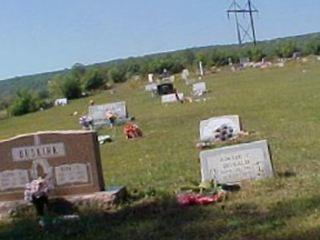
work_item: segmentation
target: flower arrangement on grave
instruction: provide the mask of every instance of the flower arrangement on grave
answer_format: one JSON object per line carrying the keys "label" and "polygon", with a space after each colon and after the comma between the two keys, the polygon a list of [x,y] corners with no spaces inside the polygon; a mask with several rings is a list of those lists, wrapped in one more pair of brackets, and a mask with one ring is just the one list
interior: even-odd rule
{"label": "flower arrangement on grave", "polygon": [[79,119],[79,123],[82,127],[84,129],[88,130],[92,129],[92,125],[93,121],[91,117],[85,115],[85,116],[80,117]]}
{"label": "flower arrangement on grave", "polygon": [[127,123],[123,128],[123,132],[127,139],[132,139],[140,137],[144,136],[143,135],[143,134],[141,130],[138,126],[137,124],[131,123]]}

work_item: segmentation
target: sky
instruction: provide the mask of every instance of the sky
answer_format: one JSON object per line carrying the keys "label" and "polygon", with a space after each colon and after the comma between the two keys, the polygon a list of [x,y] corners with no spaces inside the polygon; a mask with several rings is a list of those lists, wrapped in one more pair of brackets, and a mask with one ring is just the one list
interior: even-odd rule
{"label": "sky", "polygon": [[[115,59],[188,48],[192,47],[236,43],[235,22],[227,17],[226,11],[231,4],[231,0],[0,0],[0,79],[4,79],[14,77],[69,68],[76,63],[91,64]],[[320,0],[252,0],[259,12],[255,19],[258,40],[262,40],[315,32],[320,32]],[[242,3],[247,0],[237,0]]]}

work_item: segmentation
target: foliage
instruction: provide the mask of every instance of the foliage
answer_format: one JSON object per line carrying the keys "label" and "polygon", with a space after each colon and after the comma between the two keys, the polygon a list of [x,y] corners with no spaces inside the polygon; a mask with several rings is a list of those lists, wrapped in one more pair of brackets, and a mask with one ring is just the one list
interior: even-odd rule
{"label": "foliage", "polygon": [[251,60],[252,61],[257,62],[261,61],[265,56],[266,58],[266,55],[263,50],[262,48],[258,47],[254,47],[248,50],[248,56]]}
{"label": "foliage", "polygon": [[22,91],[17,92],[17,97],[15,101],[13,103],[10,108],[10,111],[13,116],[19,116],[28,113],[36,111],[38,108],[39,107],[38,104],[37,98],[36,98],[29,92],[25,90],[20,90]]}
{"label": "foliage", "polygon": [[84,90],[90,91],[93,90],[101,88],[106,82],[106,78],[101,72],[96,69],[92,69],[94,70],[88,70],[83,77],[82,81]]}
{"label": "foliage", "polygon": [[305,49],[305,54],[307,54],[320,55],[320,38],[312,38],[314,39],[310,39],[307,43]]}
{"label": "foliage", "polygon": [[293,41],[285,41],[287,42],[280,43],[276,46],[275,50],[278,57],[283,58],[288,58],[292,57],[294,52],[298,51],[298,49],[296,43]]}
{"label": "foliage", "polygon": [[127,74],[126,70],[124,66],[120,66],[118,67],[114,67],[109,70],[109,77],[114,83],[118,83],[125,82],[127,80],[126,75]]}
{"label": "foliage", "polygon": [[73,99],[80,98],[82,94],[82,91],[80,83],[78,80],[70,76],[65,76],[67,77],[64,77],[61,83],[61,91],[64,97],[68,99]]}

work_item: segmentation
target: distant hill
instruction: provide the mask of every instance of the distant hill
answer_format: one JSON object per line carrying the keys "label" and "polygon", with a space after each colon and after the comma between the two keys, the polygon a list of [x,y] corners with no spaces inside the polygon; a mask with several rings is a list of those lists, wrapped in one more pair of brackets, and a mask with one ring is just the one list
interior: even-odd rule
{"label": "distant hill", "polygon": [[[64,70],[44,73],[26,76],[17,77],[5,80],[0,81],[0,100],[3,99],[12,97],[20,89],[31,89],[35,91],[40,91],[46,89],[47,84],[49,80],[57,74],[63,74],[68,72],[70,70],[66,69]],[[313,33],[311,34],[281,38],[270,40],[261,41],[257,44],[267,50],[272,48],[273,45],[278,43],[282,41],[293,40],[298,44],[296,45],[302,44],[306,41],[313,38],[320,38],[320,33]],[[139,59],[147,59],[160,57],[169,53],[172,54],[179,53],[186,50],[185,49],[171,52],[161,53],[152,54],[139,57],[133,57],[126,59],[119,59],[106,62],[91,64],[93,65],[87,65],[87,67],[106,67],[119,64],[125,62],[126,60]],[[188,49],[195,53],[212,49],[220,49],[235,48],[239,46],[234,44],[232,45],[221,45],[192,48]],[[247,46],[250,44],[246,44]]]}
{"label": "distant hill", "polygon": [[50,79],[57,74],[61,74],[65,72],[65,70],[63,71],[59,71],[44,73],[26,76],[17,77],[5,80],[0,81],[0,99],[7,98],[14,95],[20,89],[26,89],[38,91],[44,90],[47,88],[47,84]]}

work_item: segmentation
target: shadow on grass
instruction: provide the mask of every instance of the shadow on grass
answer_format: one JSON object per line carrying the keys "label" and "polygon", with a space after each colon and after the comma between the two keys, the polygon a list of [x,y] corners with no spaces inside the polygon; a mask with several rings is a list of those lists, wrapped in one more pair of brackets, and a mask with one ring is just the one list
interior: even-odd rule
{"label": "shadow on grass", "polygon": [[80,221],[67,221],[46,230],[40,229],[34,219],[21,218],[0,227],[0,239],[96,239],[209,239],[281,239],[285,240],[294,239],[316,239],[320,234],[320,229],[315,226],[309,226],[308,229],[302,227],[290,226],[290,220],[298,218],[302,222],[320,206],[320,194],[309,198],[300,198],[275,202],[265,210],[253,203],[238,203],[233,205],[221,203],[204,207],[198,206],[183,208],[177,205],[174,199],[167,198],[159,200],[146,200],[140,203],[136,203],[113,212],[103,212],[98,209],[82,212]]}

